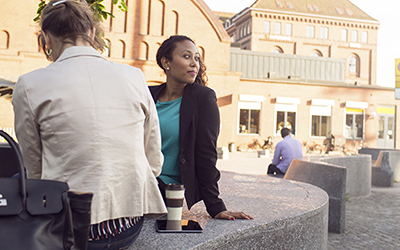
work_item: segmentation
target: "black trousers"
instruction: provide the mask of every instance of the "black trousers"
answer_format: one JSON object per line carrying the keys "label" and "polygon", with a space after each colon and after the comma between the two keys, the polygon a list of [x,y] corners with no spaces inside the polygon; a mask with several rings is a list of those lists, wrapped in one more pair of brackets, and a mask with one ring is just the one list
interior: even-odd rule
{"label": "black trousers", "polygon": [[280,169],[275,166],[277,165],[271,164],[268,167],[267,174],[271,174],[275,175],[277,174],[281,175],[285,175],[285,173],[283,173]]}

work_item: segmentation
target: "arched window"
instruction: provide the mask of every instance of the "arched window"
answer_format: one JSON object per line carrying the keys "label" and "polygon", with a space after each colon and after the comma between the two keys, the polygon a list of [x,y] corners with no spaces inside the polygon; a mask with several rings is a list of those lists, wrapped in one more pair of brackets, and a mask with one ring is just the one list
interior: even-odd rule
{"label": "arched window", "polygon": [[9,47],[9,43],[10,37],[8,32],[4,30],[2,31],[0,31],[0,49],[8,49]]}
{"label": "arched window", "polygon": [[272,53],[284,53],[281,47],[277,46],[276,45],[272,51]]}
{"label": "arched window", "polygon": [[351,75],[355,75],[357,77],[361,76],[360,75],[360,60],[358,56],[354,54],[349,58],[349,72]]}
{"label": "arched window", "polygon": [[322,57],[323,56],[321,52],[318,50],[314,50],[311,55],[311,56],[318,57]]}
{"label": "arched window", "polygon": [[106,39],[105,40],[105,46],[103,54],[104,56],[109,57],[111,56],[111,44],[110,40]]}
{"label": "arched window", "polygon": [[199,53],[203,62],[205,62],[205,51],[204,47],[200,46],[198,47],[199,49]]}
{"label": "arched window", "polygon": [[174,15],[175,19],[174,21],[175,25],[175,34],[177,35],[179,32],[179,15],[177,11],[172,11]]}
{"label": "arched window", "polygon": [[159,35],[163,36],[164,34],[164,25],[165,19],[164,21],[165,15],[165,4],[163,1],[159,0],[154,0],[156,1],[151,1],[151,5],[150,9],[151,13],[149,13],[149,19],[151,34],[155,35]]}
{"label": "arched window", "polygon": [[118,51],[119,49],[118,54],[117,56],[120,58],[125,58],[126,49],[126,45],[124,41],[123,40],[119,40],[119,44],[118,47],[119,45]]}
{"label": "arched window", "polygon": [[147,43],[145,42],[141,42],[139,48],[139,59],[144,60],[148,60],[149,56],[149,47]]}

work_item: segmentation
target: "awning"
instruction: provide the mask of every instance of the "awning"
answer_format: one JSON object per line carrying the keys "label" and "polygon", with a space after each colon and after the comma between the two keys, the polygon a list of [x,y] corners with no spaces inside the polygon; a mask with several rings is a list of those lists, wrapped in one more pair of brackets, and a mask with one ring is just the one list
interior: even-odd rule
{"label": "awning", "polygon": [[215,90],[217,98],[217,103],[219,107],[221,107],[232,104],[232,97],[233,93],[229,90],[223,90],[217,89]]}

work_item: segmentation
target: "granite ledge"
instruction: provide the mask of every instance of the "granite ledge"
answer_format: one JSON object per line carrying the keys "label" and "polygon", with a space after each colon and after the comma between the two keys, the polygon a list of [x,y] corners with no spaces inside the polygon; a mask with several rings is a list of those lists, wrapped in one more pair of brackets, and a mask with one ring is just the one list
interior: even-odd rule
{"label": "granite ledge", "polygon": [[155,219],[145,220],[142,231],[135,243],[128,249],[244,249],[259,249],[267,247],[271,249],[316,249],[320,250],[327,249],[328,233],[328,203],[329,199],[327,193],[318,187],[305,183],[258,175],[249,175],[221,172],[221,179],[219,183],[221,195],[230,211],[243,211],[253,216],[255,220],[240,220],[230,221],[213,219],[208,215],[202,202],[198,203],[189,211],[184,207],[183,219],[196,219],[203,228],[203,233],[156,233],[155,228]]}

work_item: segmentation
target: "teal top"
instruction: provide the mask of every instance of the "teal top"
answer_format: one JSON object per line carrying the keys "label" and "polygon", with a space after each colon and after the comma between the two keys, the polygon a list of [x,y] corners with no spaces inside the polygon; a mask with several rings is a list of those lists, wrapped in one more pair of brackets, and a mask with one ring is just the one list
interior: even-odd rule
{"label": "teal top", "polygon": [[159,119],[161,133],[162,145],[162,152],[164,156],[164,161],[161,173],[159,177],[165,184],[174,183],[181,183],[180,171],[179,166],[178,158],[179,150],[179,127],[180,109],[182,97],[175,100],[166,102],[159,102],[157,99],[156,106],[157,110]]}

